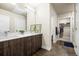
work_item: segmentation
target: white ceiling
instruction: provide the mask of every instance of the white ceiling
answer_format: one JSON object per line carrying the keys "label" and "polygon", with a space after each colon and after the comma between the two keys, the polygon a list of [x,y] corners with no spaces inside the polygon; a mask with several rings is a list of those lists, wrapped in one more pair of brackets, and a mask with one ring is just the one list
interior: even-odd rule
{"label": "white ceiling", "polygon": [[[27,8],[27,4],[25,3],[18,3],[14,4],[6,3],[0,3],[0,8],[3,9],[13,12],[23,15],[26,15],[27,10],[26,12],[25,8]],[[58,15],[61,14],[73,11],[74,9],[74,4],[72,3],[51,3],[51,4],[54,8],[56,12]],[[36,5],[36,4],[35,3],[35,5]],[[32,4],[32,6],[33,6],[33,5]]]}
{"label": "white ceiling", "polygon": [[13,12],[23,15],[26,15],[27,12],[34,11],[34,10],[38,5],[38,3],[0,3],[0,9],[2,9]]}
{"label": "white ceiling", "polygon": [[26,13],[25,9],[22,8],[24,8],[22,3],[16,4],[4,3],[0,3],[0,8],[8,11],[14,12],[18,14],[25,15]]}
{"label": "white ceiling", "polygon": [[55,10],[58,15],[61,14],[69,12],[74,11],[74,4],[72,3],[52,3],[53,6]]}

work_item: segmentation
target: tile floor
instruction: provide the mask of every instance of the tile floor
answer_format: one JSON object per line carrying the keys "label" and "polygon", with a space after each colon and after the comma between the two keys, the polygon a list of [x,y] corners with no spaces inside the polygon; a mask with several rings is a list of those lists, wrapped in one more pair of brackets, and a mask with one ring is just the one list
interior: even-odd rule
{"label": "tile floor", "polygon": [[58,42],[52,45],[52,47],[51,51],[46,51],[48,50],[41,49],[32,56],[76,56],[75,52],[73,48],[63,46],[63,42],[59,41]]}

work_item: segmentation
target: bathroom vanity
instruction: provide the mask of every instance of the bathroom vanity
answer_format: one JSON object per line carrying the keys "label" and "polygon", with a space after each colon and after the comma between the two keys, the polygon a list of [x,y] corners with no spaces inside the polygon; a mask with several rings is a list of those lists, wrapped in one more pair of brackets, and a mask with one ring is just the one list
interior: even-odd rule
{"label": "bathroom vanity", "polygon": [[0,37],[0,56],[31,56],[32,55],[41,48],[42,42],[42,34],[40,33],[34,33],[30,34],[24,34],[18,35],[14,37],[15,36],[11,37],[3,38],[2,40]]}

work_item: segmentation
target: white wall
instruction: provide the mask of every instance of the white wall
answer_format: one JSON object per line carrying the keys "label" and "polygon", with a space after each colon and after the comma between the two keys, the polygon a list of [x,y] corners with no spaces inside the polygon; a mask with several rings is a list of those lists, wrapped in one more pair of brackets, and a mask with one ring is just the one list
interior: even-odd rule
{"label": "white wall", "polygon": [[50,28],[50,5],[47,3],[42,3],[38,5],[37,10],[36,23],[37,24],[42,24],[42,29],[41,30],[43,34],[42,47],[43,48],[49,50],[51,49],[51,41]]}
{"label": "white wall", "polygon": [[[52,42],[51,42],[52,40],[51,40],[51,36],[53,35],[55,37],[53,37],[55,43],[56,42],[55,28],[57,26],[57,16],[55,11],[52,5],[48,3],[40,3],[36,5],[35,7],[34,6],[30,4],[31,7],[30,9],[30,11],[27,12],[27,26],[28,26],[28,31],[30,29],[30,26],[31,24],[42,24],[42,29],[41,29],[41,32],[43,34],[43,40],[42,40],[42,48],[47,49],[47,50],[50,50],[52,46]],[[33,9],[31,10],[31,9]],[[34,10],[32,11],[32,10]],[[35,8],[36,7],[36,8]]]}
{"label": "white wall", "polygon": [[[20,28],[19,27],[25,29],[25,24],[24,21],[25,21],[25,17],[21,15],[11,12],[5,10],[6,10],[0,9],[0,14],[4,15],[9,16],[9,18],[10,20],[9,20],[9,28],[11,32],[13,32]],[[18,19],[19,20],[18,23],[16,23]],[[22,22],[19,22],[21,20]],[[19,27],[17,25],[19,25]],[[22,26],[20,27],[20,25]],[[6,21],[6,20],[5,20]],[[23,23],[22,22],[23,22]],[[21,23],[21,24],[20,23]]]}
{"label": "white wall", "polygon": [[53,43],[56,43],[57,39],[56,38],[55,27],[57,27],[58,24],[56,11],[55,11],[53,6],[50,4],[50,13],[51,17],[50,15],[51,20],[50,20],[51,32],[51,37],[53,34]]}
{"label": "white wall", "polygon": [[75,30],[74,37],[74,41],[75,45],[74,48],[77,55],[79,56],[79,3],[77,4],[76,4],[75,8],[76,6],[75,15],[75,19],[74,17],[75,21],[74,26],[75,24],[74,29]]}
{"label": "white wall", "polygon": [[[30,4],[31,8],[30,7],[30,11],[27,12],[27,26],[29,31],[30,29],[30,25],[33,24],[42,24],[41,34],[42,33],[43,34],[42,47],[43,48],[49,50],[51,49],[51,41],[50,28],[50,7],[48,3],[41,3],[37,4],[37,6],[34,6]],[[32,10],[31,11],[31,9],[32,9]]]}

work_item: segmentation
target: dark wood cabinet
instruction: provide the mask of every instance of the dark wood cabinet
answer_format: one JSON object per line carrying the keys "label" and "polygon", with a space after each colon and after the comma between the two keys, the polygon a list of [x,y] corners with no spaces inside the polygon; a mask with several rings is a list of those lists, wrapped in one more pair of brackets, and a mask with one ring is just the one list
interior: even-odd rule
{"label": "dark wood cabinet", "polygon": [[32,47],[31,48],[32,54],[36,52],[36,43],[35,39],[36,41],[35,36],[30,37],[34,39],[31,39],[31,43]]}
{"label": "dark wood cabinet", "polygon": [[35,35],[27,37],[20,38],[9,40],[8,41],[0,42],[0,56],[31,56],[33,54],[38,50],[39,50],[40,47],[41,49],[42,41],[42,34],[38,34],[40,35]]}
{"label": "dark wood cabinet", "polygon": [[3,42],[1,42],[0,45],[0,56],[3,56],[4,54],[3,46]]}
{"label": "dark wood cabinet", "polygon": [[42,35],[37,35],[36,34],[35,39],[37,45],[36,46],[36,50],[39,50],[42,45]]}
{"label": "dark wood cabinet", "polygon": [[9,44],[9,41],[4,41],[3,44],[4,44],[3,47],[4,52],[4,56],[10,56],[11,55],[10,51],[11,52]]}
{"label": "dark wood cabinet", "polygon": [[10,52],[12,56],[22,56],[23,54],[23,42],[21,38],[17,39],[16,39],[9,41],[9,46],[11,51]]}
{"label": "dark wood cabinet", "polygon": [[28,38],[23,38],[24,40],[24,56],[28,56],[26,55],[30,56],[31,54],[31,49],[32,45],[31,44],[31,39],[33,38],[30,37],[26,37]]}
{"label": "dark wood cabinet", "polygon": [[30,37],[24,38],[23,37],[24,41],[24,55],[28,55],[29,56],[35,53],[35,52],[41,48],[42,42],[42,35],[35,35]]}
{"label": "dark wood cabinet", "polygon": [[31,41],[32,47],[32,51],[31,49],[32,53],[32,54],[39,50],[41,48],[42,44],[42,35],[36,35],[31,37],[33,38]]}

